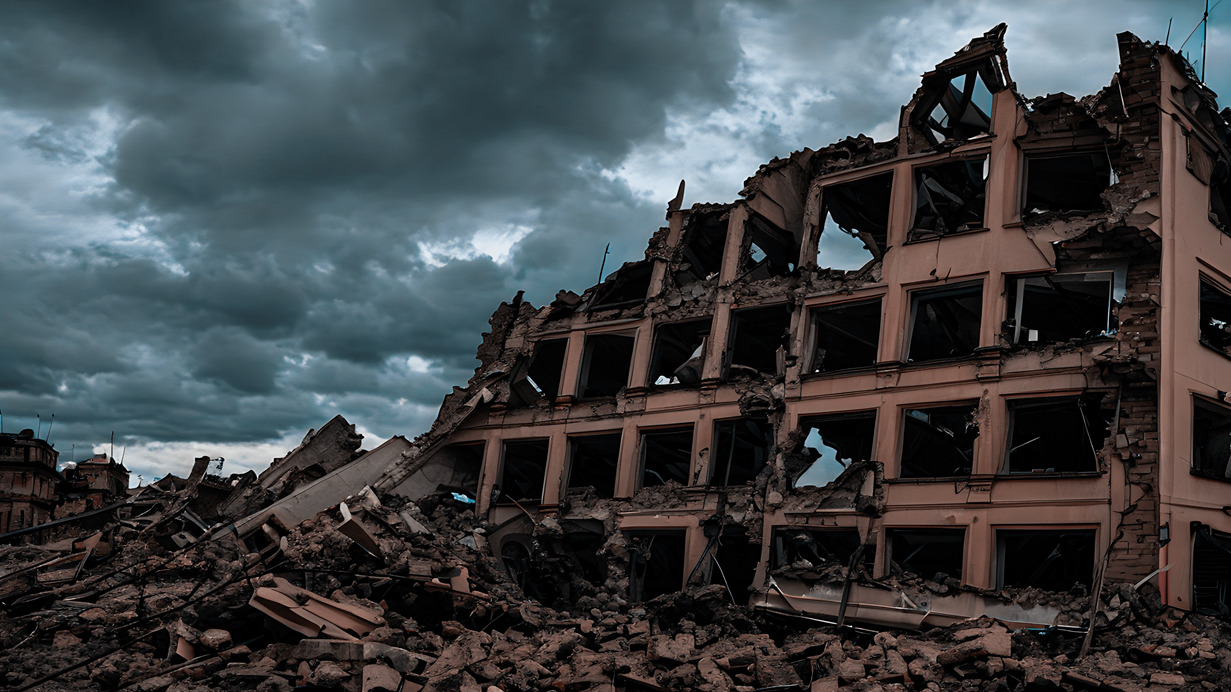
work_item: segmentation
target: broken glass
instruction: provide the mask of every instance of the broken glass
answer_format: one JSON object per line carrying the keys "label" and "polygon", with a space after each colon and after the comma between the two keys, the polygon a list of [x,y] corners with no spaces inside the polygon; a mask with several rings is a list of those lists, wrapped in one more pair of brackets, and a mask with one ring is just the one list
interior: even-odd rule
{"label": "broken glass", "polygon": [[807,430],[803,452],[813,458],[813,462],[792,480],[792,487],[825,487],[853,463],[871,459],[876,416],[875,411],[867,411],[806,418],[800,421],[800,430]]}
{"label": "broken glass", "polygon": [[1008,473],[1059,473],[1098,471],[1097,450],[1102,448],[1110,424],[1100,407],[1103,394],[1090,394],[1085,396],[1014,400],[1009,402],[1010,427],[1006,464]]}
{"label": "broken glass", "polygon": [[778,349],[788,350],[790,341],[790,323],[793,310],[789,304],[779,304],[771,306],[738,310],[734,312],[731,322],[730,352],[732,363],[750,368],[771,375],[778,373]]}
{"label": "broken glass", "polygon": [[517,363],[511,376],[512,404],[517,405],[530,405],[544,398],[550,400],[559,395],[559,387],[567,345],[567,339],[551,339],[537,342],[531,359]]}
{"label": "broken glass", "polygon": [[652,355],[649,375],[650,383],[657,385],[686,384],[695,384],[700,382],[704,365],[704,351],[706,339],[711,325],[711,318],[707,319],[659,325],[656,330],[654,351]]}
{"label": "broken glass", "polygon": [[642,434],[640,487],[660,485],[672,481],[685,485],[689,485],[691,470],[693,434],[692,426],[647,431]]}
{"label": "broken glass", "polygon": [[975,417],[978,407],[974,404],[934,407],[923,409],[907,409],[904,413],[904,430],[901,457],[901,477],[908,478],[965,476],[970,474],[973,466],[974,443],[980,433]]}
{"label": "broken glass", "polygon": [[1231,296],[1203,275],[1200,280],[1200,329],[1199,338],[1201,343],[1227,355],[1231,355]]}
{"label": "broken glass", "polygon": [[1014,279],[1008,298],[1014,343],[1059,342],[1115,333],[1118,324],[1112,313],[1115,272],[1102,272],[1066,273]]}
{"label": "broken glass", "polygon": [[916,207],[913,225],[909,235],[909,240],[923,240],[983,227],[988,158],[957,160],[915,169],[916,190]]}
{"label": "broken glass", "polygon": [[621,432],[574,436],[569,438],[570,467],[567,489],[592,488],[596,497],[609,498],[614,497],[616,476],[621,440]]}
{"label": "broken glass", "polygon": [[998,562],[998,588],[1035,588],[1047,591],[1066,591],[1078,584],[1091,586],[1094,567],[1094,530],[997,530]]}
{"label": "broken glass", "polygon": [[881,314],[881,298],[870,301],[815,308],[811,311],[814,345],[810,372],[832,372],[840,370],[874,365],[877,360]]}
{"label": "broken glass", "polygon": [[961,579],[964,557],[964,528],[951,529],[886,529],[888,544],[888,561],[900,571],[910,572],[926,579],[942,580],[938,575]]}
{"label": "broken glass", "polygon": [[973,353],[979,344],[982,303],[982,285],[977,283],[948,288],[912,292],[912,327],[909,348],[908,362],[919,362],[929,360],[964,356]]}
{"label": "broken glass", "polygon": [[711,459],[711,471],[710,486],[743,485],[754,480],[767,463],[769,457],[771,428],[765,418],[744,418],[735,420],[715,422],[715,451]]}
{"label": "broken glass", "polygon": [[498,485],[500,490],[498,502],[536,503],[541,501],[548,455],[548,440],[544,439],[505,441],[501,473]]}
{"label": "broken glass", "polygon": [[1101,194],[1111,183],[1112,176],[1110,163],[1106,151],[1100,151],[1046,156],[1026,156],[1026,186],[1023,218],[1050,212],[1098,211],[1104,209]]}
{"label": "broken glass", "polygon": [[586,336],[580,389],[582,398],[614,397],[627,385],[635,338],[628,334],[599,334]]}
{"label": "broken glass", "polygon": [[[823,190],[823,196],[827,222],[831,219],[838,228],[846,234],[861,241],[865,249],[875,258],[881,258],[887,249],[889,214],[893,176],[893,172],[840,184],[826,186]],[[818,254],[818,267],[822,263]]]}
{"label": "broken glass", "polygon": [[1231,408],[1211,401],[1195,397],[1193,401],[1192,448],[1192,472],[1198,475],[1226,480],[1231,479],[1231,422]]}

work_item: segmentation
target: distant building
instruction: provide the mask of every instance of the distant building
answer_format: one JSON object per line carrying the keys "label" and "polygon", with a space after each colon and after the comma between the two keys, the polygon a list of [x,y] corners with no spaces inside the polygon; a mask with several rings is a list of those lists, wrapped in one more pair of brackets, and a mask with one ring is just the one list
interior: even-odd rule
{"label": "distant building", "polygon": [[72,468],[66,468],[63,475],[67,481],[61,488],[64,504],[56,513],[59,518],[103,507],[126,498],[130,475],[128,469],[104,453],[100,453],[89,459],[78,463]]}
{"label": "distant building", "polygon": [[57,497],[56,486],[64,479],[56,469],[59,454],[47,441],[36,438],[33,430],[25,429],[17,433],[0,433],[0,533],[40,525],[51,520]]}

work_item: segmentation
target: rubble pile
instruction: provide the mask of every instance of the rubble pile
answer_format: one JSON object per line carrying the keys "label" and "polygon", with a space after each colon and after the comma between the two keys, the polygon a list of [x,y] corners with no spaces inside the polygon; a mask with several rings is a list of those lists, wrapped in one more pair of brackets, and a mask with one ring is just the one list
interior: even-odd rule
{"label": "rubble pile", "polygon": [[[484,544],[488,528],[469,503],[442,492],[412,502],[365,492],[290,529],[271,522],[262,533],[267,544],[256,553],[220,527],[182,549],[159,539],[158,525],[138,529],[118,523],[105,529],[109,553],[84,561],[76,577],[59,581],[36,569],[60,548],[82,547],[83,541],[4,548],[0,556],[0,690],[275,690],[308,689],[361,691],[624,690],[852,690],[1221,689],[1231,662],[1231,630],[1220,619],[1163,608],[1152,585],[1105,587],[1090,654],[1078,660],[1084,627],[1017,629],[986,616],[922,633],[841,627],[735,606],[723,585],[700,586],[632,605],[600,583],[545,604],[527,597]],[[1078,625],[1090,602],[1085,593],[1001,592],[1020,606],[1052,605]],[[963,587],[905,574],[888,577],[891,587],[940,594]],[[823,565],[823,573],[845,579],[845,566]]]}

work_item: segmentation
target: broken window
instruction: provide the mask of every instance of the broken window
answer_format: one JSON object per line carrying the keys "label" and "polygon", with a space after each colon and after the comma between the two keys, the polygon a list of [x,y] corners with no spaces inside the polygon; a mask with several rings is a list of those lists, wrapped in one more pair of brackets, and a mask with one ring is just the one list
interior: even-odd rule
{"label": "broken window", "polygon": [[1198,525],[1194,533],[1192,581],[1194,608],[1200,612],[1224,616],[1231,614],[1231,547],[1231,534],[1214,530],[1204,525]]}
{"label": "broken window", "polygon": [[714,440],[714,452],[711,458],[710,485],[717,486],[743,485],[754,480],[768,461],[772,431],[766,418],[743,418],[735,420],[719,421],[715,423]]}
{"label": "broken window", "polygon": [[605,334],[586,335],[581,374],[580,396],[584,398],[607,397],[614,397],[627,385],[635,339],[633,334]]}
{"label": "broken window", "polygon": [[750,595],[749,590],[755,579],[757,567],[761,560],[762,546],[757,543],[751,543],[746,535],[732,535],[731,527],[727,527],[727,531],[715,541],[710,569],[709,584],[720,584],[726,587],[732,601],[738,605],[746,605]]}
{"label": "broken window", "polygon": [[788,303],[771,306],[738,310],[733,313],[729,345],[730,371],[742,368],[772,375],[779,373],[780,350],[784,356],[789,350],[792,308]]}
{"label": "broken window", "polygon": [[916,207],[913,225],[909,236],[909,240],[924,240],[964,231],[983,228],[983,220],[988,159],[957,160],[916,169],[915,173],[916,193]]}
{"label": "broken window", "polygon": [[696,384],[701,380],[704,363],[704,352],[706,341],[711,325],[711,319],[707,319],[659,325],[655,332],[655,342],[649,374],[650,383],[657,385],[682,384]]}
{"label": "broken window", "polygon": [[1026,156],[1026,186],[1022,213],[1024,218],[1050,212],[1100,211],[1104,208],[1100,194],[1112,183],[1111,166],[1106,152],[1101,150],[1096,152],[1073,153],[1047,156]]}
{"label": "broken window", "polygon": [[980,433],[976,417],[978,404],[972,404],[931,407],[924,409],[908,409],[904,411],[903,441],[901,455],[901,477],[908,478],[965,476],[970,474],[973,466],[974,443]]}
{"label": "broken window", "polygon": [[1095,530],[997,530],[997,588],[1034,588],[1050,591],[1066,591],[1078,584],[1091,586],[1094,567]]}
{"label": "broken window", "polygon": [[591,304],[591,309],[610,309],[628,306],[646,301],[653,270],[652,264],[647,261],[633,263],[627,263],[609,277],[597,290]]}
{"label": "broken window", "polygon": [[1192,472],[1197,475],[1226,480],[1231,479],[1231,418],[1231,408],[1199,397],[1193,397],[1192,447]]}
{"label": "broken window", "polygon": [[[859,240],[874,259],[880,259],[888,248],[889,209],[892,189],[893,172],[840,184],[830,185],[823,188],[825,228],[829,227],[830,220],[844,233]],[[835,266],[828,259],[822,260],[818,246],[818,266]],[[865,255],[855,269],[867,261]]]}
{"label": "broken window", "polygon": [[979,345],[983,290],[980,282],[951,287],[913,292],[911,304],[911,330],[908,355],[908,362],[918,362],[930,360],[965,356],[973,353]]}
{"label": "broken window", "polygon": [[551,339],[538,342],[529,361],[519,362],[515,367],[510,379],[514,405],[530,405],[543,398],[550,400],[559,395],[559,387],[567,346],[567,339]]}
{"label": "broken window", "polygon": [[[793,567],[800,569],[806,569],[829,562],[835,561],[843,565],[848,565],[852,556],[862,543],[857,529],[849,529],[775,528],[773,532],[773,552],[772,557],[774,569]],[[874,561],[875,555],[873,550],[865,549],[862,557],[865,564],[870,566]]]}
{"label": "broken window", "polygon": [[642,433],[640,487],[660,485],[672,481],[685,485],[689,484],[692,463],[693,426],[651,430]]}
{"label": "broken window", "polygon": [[1221,158],[1213,165],[1210,180],[1210,220],[1214,223],[1225,233],[1231,233],[1231,166],[1226,158]]}
{"label": "broken window", "polygon": [[729,221],[729,210],[724,209],[721,213],[715,213],[691,216],[684,230],[683,253],[684,262],[676,274],[676,281],[681,286],[704,280],[720,272],[727,236]]}
{"label": "broken window", "polygon": [[1203,276],[1200,279],[1200,326],[1199,339],[1201,343],[1227,355],[1231,355],[1231,296],[1218,285]]}
{"label": "broken window", "polygon": [[811,313],[813,347],[812,352],[811,373],[828,372],[874,365],[877,360],[881,318],[881,298],[869,301],[814,308]]}
{"label": "broken window", "polygon": [[810,486],[823,487],[834,480],[852,463],[871,459],[876,416],[875,410],[800,419],[800,428],[807,431],[802,452],[812,459],[811,464],[802,469],[798,474],[792,474],[791,485],[796,488]]}
{"label": "broken window", "polygon": [[505,441],[499,485],[500,492],[498,502],[536,503],[541,501],[548,455],[548,439],[529,440]]}
{"label": "broken window", "polygon": [[597,497],[610,498],[614,496],[616,476],[621,440],[621,433],[615,433],[574,436],[569,438],[570,466],[567,485],[568,490],[591,487]]}
{"label": "broken window", "polygon": [[800,255],[800,245],[795,235],[780,228],[754,212],[750,212],[746,227],[748,251],[741,274],[753,280],[786,275],[794,271]]}
{"label": "broken window", "polygon": [[1113,333],[1119,325],[1112,314],[1114,289],[1117,283],[1115,272],[1100,271],[1080,273],[1065,273],[1013,279],[1009,290],[1008,301],[1013,343],[1060,342]]}
{"label": "broken window", "polygon": [[681,590],[684,578],[685,530],[641,530],[625,532],[630,557],[629,572],[629,601],[635,603],[649,600],[657,596]]}
{"label": "broken window", "polygon": [[[437,492],[446,491],[456,492],[473,496],[476,491],[484,460],[485,443],[481,442],[463,443],[450,445],[440,452],[446,456],[437,463],[433,463],[433,468],[438,471],[435,475],[438,483],[435,489]],[[447,473],[447,478],[443,477]]]}
{"label": "broken window", "polygon": [[1006,468],[1009,473],[1059,473],[1090,472],[1098,470],[1097,450],[1102,448],[1110,424],[1100,409],[1103,394],[1089,394],[1081,396],[1008,401],[1009,415],[1008,449],[1006,453]]}
{"label": "broken window", "polygon": [[580,567],[582,578],[594,585],[601,586],[607,578],[607,562],[601,551],[607,539],[603,523],[595,520],[579,520],[565,519],[560,522],[565,533],[563,544]]}
{"label": "broken window", "polygon": [[965,73],[950,77],[943,74],[932,75],[924,80],[925,95],[912,112],[912,119],[916,130],[933,146],[949,140],[965,140],[991,131],[992,89],[998,89],[999,80],[990,61]]}
{"label": "broken window", "polygon": [[965,528],[950,529],[886,529],[886,536],[888,540],[886,562],[895,570],[913,573],[926,579],[943,581],[942,575],[960,580],[963,566]]}

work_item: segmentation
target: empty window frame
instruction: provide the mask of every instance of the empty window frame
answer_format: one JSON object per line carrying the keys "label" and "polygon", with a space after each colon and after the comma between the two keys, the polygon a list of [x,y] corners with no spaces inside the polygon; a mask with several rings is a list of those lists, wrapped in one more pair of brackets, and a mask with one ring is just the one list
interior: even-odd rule
{"label": "empty window frame", "polygon": [[649,374],[649,383],[654,385],[695,384],[700,382],[704,365],[705,347],[712,320],[705,319],[659,325],[655,331],[655,341]]}
{"label": "empty window frame", "polygon": [[924,80],[924,94],[912,113],[912,123],[919,134],[933,146],[949,140],[960,141],[990,132],[993,92],[999,90],[1002,81],[995,65],[990,60],[966,72],[957,74],[934,74]]}
{"label": "empty window frame", "polygon": [[591,304],[591,309],[610,309],[628,306],[645,301],[649,289],[653,268],[649,261],[626,263],[614,273],[597,289]]}
{"label": "empty window frame", "polygon": [[1220,286],[1204,276],[1200,276],[1200,324],[1199,339],[1201,343],[1231,357],[1231,295]]}
{"label": "empty window frame", "polygon": [[1192,448],[1192,474],[1231,481],[1231,407],[1199,397],[1193,396]]}
{"label": "empty window frame", "polygon": [[1192,580],[1192,595],[1194,607],[1197,611],[1226,617],[1231,614],[1231,554],[1231,534],[1214,530],[1204,525],[1198,525],[1194,533]]}
{"label": "empty window frame", "polygon": [[568,344],[568,339],[548,339],[537,343],[528,364],[524,361],[515,366],[511,381],[513,404],[530,405],[543,398],[550,400],[559,395],[559,387]]}
{"label": "empty window frame", "polygon": [[812,357],[810,368],[813,373],[828,372],[874,365],[877,361],[882,309],[880,297],[872,300],[811,309],[812,341]]}
{"label": "empty window frame", "polygon": [[1099,211],[1103,209],[1101,194],[1112,182],[1112,172],[1107,153],[1102,150],[1098,151],[1052,155],[1029,155],[1025,156],[1026,180],[1022,213],[1024,218],[1051,212],[1068,212]]}
{"label": "empty window frame", "polygon": [[710,486],[728,486],[743,485],[754,480],[768,461],[771,445],[772,429],[765,418],[743,418],[716,422],[714,432],[714,451],[710,461]]}
{"label": "empty window frame", "polygon": [[966,356],[972,354],[979,345],[983,290],[981,282],[936,289],[914,291],[911,295],[911,325],[908,358],[908,362],[919,362],[931,360]]}
{"label": "empty window frame", "polygon": [[693,425],[679,427],[643,431],[641,437],[641,470],[639,487],[662,485],[668,482],[676,482],[682,485],[689,485],[692,465]]}
{"label": "empty window frame", "polygon": [[805,438],[801,452],[806,459],[811,459],[810,464],[791,469],[789,463],[788,470],[792,487],[824,487],[835,479],[854,462],[870,460],[872,455],[876,417],[875,410],[804,418],[800,420],[799,430],[805,431]]}
{"label": "empty window frame", "polygon": [[640,530],[625,532],[630,559],[629,568],[629,601],[636,603],[651,599],[657,596],[678,591],[683,587],[686,537],[685,530]]}
{"label": "empty window frame", "polygon": [[1113,333],[1118,325],[1113,314],[1115,287],[1117,283],[1115,271],[1066,273],[1010,279],[1008,306],[1011,323],[1013,343],[1059,342]]}
{"label": "empty window frame", "polygon": [[1078,396],[1021,399],[1008,401],[1009,427],[1005,466],[1008,473],[1064,473],[1093,472],[1098,470],[1097,450],[1101,449],[1108,432],[1109,423],[1100,407],[1103,396],[1100,392]]}
{"label": "empty window frame", "polygon": [[499,482],[500,492],[498,502],[504,503],[515,502],[522,504],[529,503],[537,503],[541,501],[547,463],[549,444],[547,439],[505,441]]}
{"label": "empty window frame", "polygon": [[793,311],[789,303],[770,306],[737,310],[732,314],[729,352],[732,366],[740,366],[771,375],[777,374],[779,367],[779,349],[784,353],[789,351],[791,315]]}
{"label": "empty window frame", "polygon": [[[825,230],[830,228],[829,220],[842,232],[861,241],[865,249],[873,259],[880,259],[888,248],[889,209],[892,189],[893,172],[883,174],[844,183],[825,186],[822,192],[824,208],[823,214]],[[836,266],[827,258],[821,258],[818,250],[818,266]],[[865,254],[862,261],[869,259]]]}
{"label": "empty window frame", "polygon": [[683,258],[686,264],[675,274],[677,283],[682,286],[698,281],[702,281],[720,273],[729,225],[729,209],[724,209],[720,212],[705,214],[694,214],[688,217],[683,233]]}
{"label": "empty window frame", "polygon": [[778,227],[758,214],[750,212],[746,226],[746,241],[748,248],[741,274],[753,280],[786,275],[795,270],[800,254],[799,239],[793,234]]}
{"label": "empty window frame", "polygon": [[997,530],[997,588],[1036,588],[1048,591],[1066,591],[1079,584],[1091,587],[1095,558],[1095,531],[1091,529],[1050,530]]}
{"label": "empty window frame", "polygon": [[947,576],[961,580],[964,558],[965,528],[946,529],[886,529],[887,547],[886,564],[890,565],[890,570],[913,573],[926,579],[940,580]]}
{"label": "empty window frame", "polygon": [[973,464],[974,444],[980,432],[976,418],[977,402],[967,404],[905,409],[903,417],[900,478],[946,477],[965,476],[972,472]]}
{"label": "empty window frame", "polygon": [[437,483],[433,491],[450,491],[475,496],[484,460],[485,444],[481,442],[451,444],[440,453],[447,456],[436,467],[440,472],[433,474],[433,481]]}
{"label": "empty window frame", "polygon": [[632,333],[624,333],[614,334],[604,333],[586,335],[579,390],[581,398],[614,397],[627,385],[636,336]]}
{"label": "empty window frame", "polygon": [[569,490],[591,488],[597,497],[612,498],[614,494],[621,440],[621,432],[574,436],[569,438],[569,472],[567,486]]}
{"label": "empty window frame", "polygon": [[[772,563],[773,569],[793,568],[804,569],[832,562],[847,566],[862,542],[856,529],[825,529],[780,527],[773,530]],[[869,566],[874,564],[875,555],[870,546],[864,549],[862,563]]]}
{"label": "empty window frame", "polygon": [[924,240],[969,230],[984,228],[984,211],[986,195],[987,158],[952,161],[915,169],[916,196],[914,221],[909,236],[909,240]]}

